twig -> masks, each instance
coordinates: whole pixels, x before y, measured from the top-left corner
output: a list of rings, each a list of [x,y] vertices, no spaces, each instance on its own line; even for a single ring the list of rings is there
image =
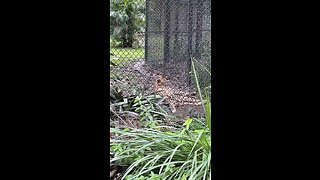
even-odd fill
[[[110,111],[115,115],[123,122],[125,122],[113,109],[110,105]]]

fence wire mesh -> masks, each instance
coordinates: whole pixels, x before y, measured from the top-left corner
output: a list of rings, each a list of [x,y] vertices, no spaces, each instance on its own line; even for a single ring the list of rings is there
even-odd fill
[[[178,89],[184,89],[190,91],[194,88],[194,80],[191,71],[191,60],[194,58],[196,62],[196,69],[199,76],[199,82],[202,87],[206,87],[211,85],[211,66],[211,0],[134,0],[130,1],[112,0],[110,2],[111,11],[110,16],[110,48],[110,59],[111,57],[110,70],[111,84],[121,84],[126,89],[128,94],[133,91],[138,92],[152,93],[152,87],[158,74],[162,74],[168,81],[173,86]]]

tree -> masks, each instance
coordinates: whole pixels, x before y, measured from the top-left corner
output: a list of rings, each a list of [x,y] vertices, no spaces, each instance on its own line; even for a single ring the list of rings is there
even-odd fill
[[[135,40],[135,32],[144,32],[145,22],[145,0],[110,0],[110,30],[111,34],[109,35],[117,41],[119,41],[121,46],[125,48],[126,47],[132,47]]]

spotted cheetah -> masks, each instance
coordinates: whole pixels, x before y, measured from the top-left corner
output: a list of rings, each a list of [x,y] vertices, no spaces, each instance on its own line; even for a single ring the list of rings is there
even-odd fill
[[[200,100],[194,95],[190,94],[190,93],[177,90],[174,89],[168,86],[166,82],[167,82],[166,78],[162,75],[159,75],[156,80],[154,84],[154,89],[156,93],[157,94],[165,98],[165,101],[169,106],[173,114],[174,113],[176,112],[176,107],[182,105],[197,105],[197,106],[202,104]]]

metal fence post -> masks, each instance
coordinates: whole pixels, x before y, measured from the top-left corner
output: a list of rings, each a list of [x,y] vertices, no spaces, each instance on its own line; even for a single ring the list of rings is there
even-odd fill
[[[146,15],[145,19],[146,17],[145,22],[146,26],[145,27],[145,37],[144,42],[145,58],[145,63],[148,63],[148,46],[149,48],[148,43],[148,31],[149,15],[150,11],[149,13],[150,6],[149,5],[149,0],[146,0],[146,7],[145,12],[146,14],[144,15]]]
[[[191,69],[191,65],[192,51],[192,44],[193,26],[193,0],[189,0],[188,6],[189,11],[188,12],[188,48],[187,65],[187,70],[186,74],[189,87],[191,84],[191,73],[190,75]]]
[[[170,10],[171,3],[170,5],[170,0],[166,0],[165,7],[166,5],[165,12],[165,23],[164,40],[164,66],[167,67],[168,62],[169,64],[170,52],[170,22],[171,8]]]
[[[204,12],[203,7],[203,0],[197,0],[199,1],[197,5],[198,5],[197,8],[197,13],[196,30],[197,30],[196,33],[195,55],[197,60],[200,60],[201,56],[200,47],[200,43],[202,40],[202,26],[203,10]]]

